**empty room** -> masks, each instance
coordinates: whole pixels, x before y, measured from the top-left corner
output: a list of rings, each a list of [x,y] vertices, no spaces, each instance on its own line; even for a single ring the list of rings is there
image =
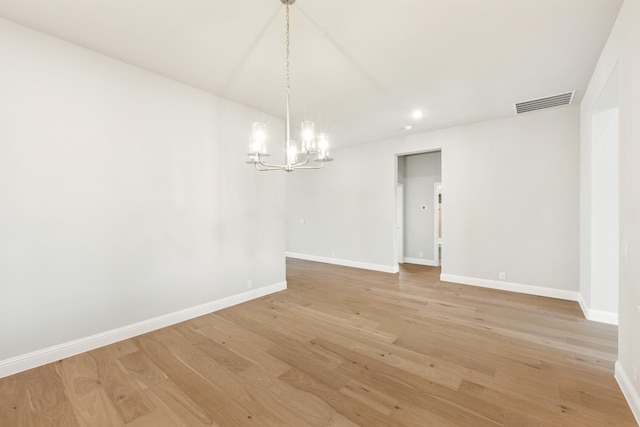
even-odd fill
[[[339,1],[335,0],[157,1],[0,0],[0,426],[160,426],[636,426],[640,424],[640,93],[640,3],[636,0],[465,0]]]

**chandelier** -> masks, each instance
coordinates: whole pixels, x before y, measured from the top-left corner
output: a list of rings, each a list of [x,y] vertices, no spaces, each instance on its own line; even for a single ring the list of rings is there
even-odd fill
[[[249,157],[248,164],[253,164],[257,170],[262,171],[282,170],[289,172],[298,169],[319,169],[324,167],[325,163],[334,160],[329,157],[328,142],[328,137],[326,133],[315,134],[313,121],[302,121],[299,148],[296,141],[291,138],[290,119],[290,84],[289,61],[289,41],[290,37],[289,24],[289,6],[293,4],[296,0],[280,0],[286,7],[286,104],[284,154],[285,160],[283,164],[268,163],[264,159],[269,156],[266,150],[266,142],[267,136],[265,123],[253,123],[252,125]]]

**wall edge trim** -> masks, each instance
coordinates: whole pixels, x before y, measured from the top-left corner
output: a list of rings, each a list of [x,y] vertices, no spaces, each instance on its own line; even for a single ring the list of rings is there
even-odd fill
[[[415,264],[420,265],[437,267],[438,266],[437,260],[433,259],[426,259],[418,258],[404,257],[403,260],[406,263]]]
[[[206,303],[125,326],[78,339],[0,361],[0,378],[5,377],[66,358],[143,334],[188,320],[277,292],[287,289],[287,282],[283,281]]]
[[[540,296],[573,301],[578,301],[578,292],[536,286],[495,280],[491,280],[447,274],[441,274],[440,279],[442,281],[487,288]]]
[[[633,386],[631,380],[618,360],[615,364],[615,378],[618,383],[625,398],[630,407],[630,408],[638,423],[640,426],[640,395]]]
[[[376,264],[347,260],[343,259],[296,253],[286,251],[285,256],[291,258],[310,261],[357,268],[376,271],[388,273],[398,273],[398,266],[391,266]]]
[[[614,325],[618,326],[618,313],[610,312],[599,310],[595,310],[590,308],[583,299],[582,294],[578,294],[578,301],[584,315],[588,320],[603,323]]]

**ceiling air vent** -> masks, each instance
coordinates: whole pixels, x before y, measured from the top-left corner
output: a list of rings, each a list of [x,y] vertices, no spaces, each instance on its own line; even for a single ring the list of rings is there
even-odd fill
[[[571,104],[575,93],[575,91],[565,93],[543,98],[523,102],[515,103],[516,113],[519,114],[537,110],[567,105]]]

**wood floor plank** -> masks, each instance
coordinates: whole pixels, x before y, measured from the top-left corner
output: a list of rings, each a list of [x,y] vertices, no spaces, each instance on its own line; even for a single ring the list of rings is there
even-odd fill
[[[119,358],[119,363],[123,368],[140,386],[163,415],[172,421],[175,425],[190,427],[216,425],[208,414],[199,407],[186,393],[169,379],[167,375],[149,360],[142,352],[138,351]]]
[[[398,399],[378,390],[373,387],[353,379],[352,378],[340,391],[340,392],[356,400],[385,415],[390,415],[394,408],[398,405]]]
[[[404,407],[409,404],[432,412],[431,418],[436,418],[436,414],[441,413],[449,415],[453,413],[460,415],[461,419],[466,419],[469,412],[474,420],[489,421],[497,421],[503,418],[504,412],[499,405],[494,405],[487,402],[471,398],[462,401],[458,392],[450,388],[432,381],[426,381],[421,377],[414,374],[389,365],[328,341],[314,340],[317,345],[326,346],[344,357],[344,362],[337,371],[348,377],[354,378],[373,387],[388,391],[389,395],[398,398],[400,402],[399,406]],[[458,411],[465,412],[463,417]],[[451,409],[445,409],[448,405]]]
[[[256,366],[242,373],[241,376],[246,379],[247,383],[253,386],[254,393],[266,393],[277,400],[282,407],[288,408],[288,411],[293,411],[303,418],[305,421],[314,426],[354,426],[355,424],[350,421],[325,402],[312,395],[305,393],[300,393],[296,389],[280,379],[274,377],[267,372]]]
[[[294,367],[280,377],[283,381],[299,390],[313,395],[326,402],[336,411],[354,423],[361,426],[385,426],[400,425],[394,423],[386,416],[374,410],[371,410],[367,405],[349,397],[315,377],[299,370]]]
[[[117,362],[128,375],[135,380],[143,390],[154,384],[158,384],[168,380],[168,376],[158,367],[141,351],[137,351],[118,358]]]
[[[273,344],[265,340],[260,336],[244,330],[221,318],[211,315],[204,318],[195,319],[189,323],[189,327],[196,328],[203,335],[209,337],[250,361],[255,365],[259,365],[265,370],[277,377],[291,368],[288,364],[272,356],[265,351],[273,345]]]
[[[147,396],[143,393],[142,389],[136,381],[126,372],[122,368],[118,362],[117,357],[120,353],[112,354],[111,349],[104,347],[88,353],[95,359],[98,373],[98,378],[103,389],[120,415],[125,424],[128,424],[135,420],[155,411],[155,406]]]
[[[157,366],[207,414],[214,421],[221,425],[243,425],[255,415],[242,407],[226,394],[219,384],[215,384],[215,378],[208,378],[195,370],[186,362],[176,355],[153,334],[148,334],[134,339],[141,351]]]
[[[58,374],[55,364],[50,364],[33,369],[25,373],[25,381],[26,391],[31,411],[36,413],[46,411],[62,405],[65,400],[66,400],[62,380]]]
[[[585,320],[576,302],[441,282],[439,268],[403,264],[398,275],[291,259],[287,261],[287,290],[280,292],[0,380],[0,427],[77,427],[353,426],[479,427],[518,426],[573,427],[638,426],[613,376],[617,350],[617,327]]]
[[[248,360],[242,357],[236,353],[227,349],[224,345],[216,343],[215,341],[208,339],[194,344],[194,346],[230,371],[236,373],[240,373],[254,365]]]
[[[65,388],[60,373],[61,366],[59,362],[54,364],[46,365],[29,371],[28,376],[28,381],[26,382],[27,394],[32,415],[34,426],[53,426],[68,427],[78,426],[78,422],[65,392]]]
[[[33,414],[33,423],[34,427],[75,427],[79,426],[77,419],[73,411],[71,403],[66,399],[54,407]]]
[[[30,408],[29,399],[26,390],[26,379],[25,375],[30,371],[26,371],[21,374],[0,379],[0,426],[17,426],[32,427],[34,424]]]
[[[145,391],[157,407],[161,409],[161,417],[171,421],[177,426],[182,427],[193,427],[220,426],[190,398],[184,392],[184,391],[170,380],[166,380],[159,383],[154,383]]]
[[[98,368],[95,359],[87,353],[62,360],[60,372],[66,387],[66,391],[79,425],[84,427],[106,425],[117,427],[124,426],[124,422],[103,388],[99,376]]]

